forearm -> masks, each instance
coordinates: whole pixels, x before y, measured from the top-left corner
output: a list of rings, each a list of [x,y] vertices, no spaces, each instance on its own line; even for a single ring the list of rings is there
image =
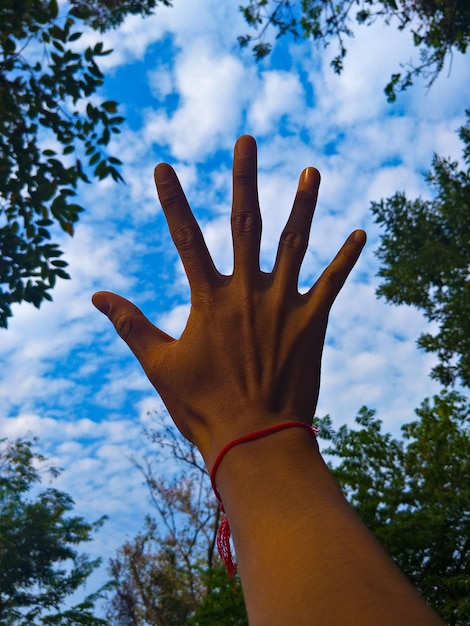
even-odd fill
[[[322,459],[316,442],[308,432],[295,428],[238,446],[227,453],[217,473],[217,483],[232,530],[250,622],[251,626],[302,625],[342,625],[430,625],[443,623],[423,602],[412,587],[362,523],[339,489]]]

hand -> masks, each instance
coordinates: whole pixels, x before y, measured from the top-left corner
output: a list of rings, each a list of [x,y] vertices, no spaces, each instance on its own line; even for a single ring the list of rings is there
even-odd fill
[[[352,233],[334,259],[307,293],[300,295],[297,287],[300,267],[305,254],[321,176],[315,168],[308,168],[302,172],[290,217],[281,236],[273,273],[261,272],[259,265],[261,219],[257,190],[257,165],[256,144],[253,138],[244,135],[237,142],[234,150],[232,225],[234,256],[234,270],[231,276],[221,275],[215,267],[175,173],[168,164],[159,164],[154,171],[159,196],[173,240],[182,260],[191,287],[191,308],[186,327],[178,341],[153,325],[134,304],[110,292],[99,292],[93,296],[94,305],[107,315],[140,362],[149,379],[161,396],[179,430],[199,447],[209,468],[222,447],[235,438],[273,424],[297,419],[312,424],[318,398],[321,360],[329,310],[365,244],[365,233],[359,230]]]

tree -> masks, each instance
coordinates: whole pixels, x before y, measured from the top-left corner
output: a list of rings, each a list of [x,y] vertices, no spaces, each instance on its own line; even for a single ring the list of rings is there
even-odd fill
[[[202,458],[195,447],[160,418],[157,428],[147,434],[159,448],[159,454],[136,463],[144,475],[156,517],[148,516],[143,530],[133,539],[122,546],[110,564],[110,571],[117,588],[109,606],[108,618],[114,626],[211,626],[216,623],[220,626],[246,626],[247,620],[240,585],[229,579],[216,552],[216,534],[220,518],[220,512]],[[158,471],[164,461],[166,466],[176,459],[177,469],[172,478],[160,478]]]
[[[256,36],[249,34],[239,37],[239,42],[242,47],[250,44],[257,59],[261,59],[270,53],[272,45],[264,39],[269,28],[274,27],[278,38],[290,33],[294,37],[311,38],[327,47],[333,39],[337,41],[338,53],[330,64],[338,75],[342,71],[347,51],[345,40],[353,35],[354,23],[361,25],[370,25],[379,20],[388,25],[395,23],[399,30],[408,30],[412,37],[414,45],[419,48],[420,61],[418,65],[402,65],[402,70],[392,75],[385,89],[389,101],[395,100],[397,91],[407,89],[418,75],[423,75],[430,85],[440,73],[447,58],[455,51],[465,53],[470,40],[470,5],[467,0],[355,0],[341,0],[334,2],[327,0],[251,0],[240,8],[248,25],[258,32]]]
[[[117,114],[117,102],[105,100],[98,105],[96,97],[105,78],[98,65],[99,58],[110,53],[100,42],[81,51],[77,45],[84,26],[102,31],[118,26],[127,14],[149,15],[159,1],[169,7],[169,0],[147,0],[143,2],[123,0],[71,0],[64,16],[59,15],[58,0],[3,0],[0,5],[0,327],[7,327],[12,303],[25,301],[39,307],[44,300],[51,300],[50,292],[58,278],[69,279],[59,246],[51,241],[59,228],[71,235],[83,208],[74,201],[79,183],[110,176],[116,181],[123,180],[119,171],[120,160],[107,154],[106,148],[113,134],[118,132],[124,118]]]
[[[172,0],[71,0],[72,7],[71,14],[75,17],[81,19],[92,28],[101,32],[118,27],[128,15],[137,15],[148,16],[152,14],[159,3],[165,6],[172,6]]]
[[[248,624],[244,601],[240,586],[234,587],[232,580],[228,579],[226,570],[219,564],[201,572],[201,580],[206,590],[193,616],[188,619],[185,626],[212,626],[215,624],[223,626],[247,626]]]
[[[194,575],[188,575],[188,569],[177,546],[181,538],[160,537],[155,521],[149,516],[142,532],[121,547],[115,559],[111,559],[110,572],[116,584],[116,591],[112,599],[108,615],[114,624],[129,625],[154,624],[160,626],[181,626],[195,609],[198,590],[194,588]]]
[[[467,125],[460,129],[460,136],[465,145],[463,153],[466,169],[460,169],[457,162],[434,156],[432,168],[426,179],[436,192],[433,200],[407,200],[405,194],[397,193],[390,198],[372,203],[372,211],[378,224],[385,228],[377,255],[381,262],[379,273],[385,280],[376,291],[390,303],[412,305],[424,312],[427,319],[438,326],[437,333],[425,332],[418,338],[418,346],[438,356],[439,363],[432,371],[432,376],[446,386],[453,384],[458,380],[466,386],[470,386],[470,285],[469,281],[470,255],[470,113],[469,109]]]
[[[427,601],[452,626],[465,626],[470,620],[470,406],[467,399],[456,391],[445,391],[431,399],[426,399],[415,412],[418,418],[402,427],[403,438],[397,439],[382,430],[382,424],[373,411],[363,407],[356,417],[356,430],[343,425],[335,432],[329,416],[319,419],[320,437],[330,443],[323,451],[332,472],[346,496],[359,515]],[[151,501],[158,518],[148,517],[145,528],[135,539],[125,544],[111,564],[116,590],[108,617],[114,626],[203,626],[222,625],[245,626],[247,622],[240,588],[234,589],[214,552],[215,531],[218,524],[218,513],[202,460],[194,447],[166,425],[161,430],[151,431],[150,436],[161,448],[154,461],[159,466],[176,460],[177,470],[171,481],[162,480],[155,472],[155,467],[149,459],[140,465],[150,490]],[[169,450],[168,458],[163,452]]]
[[[402,427],[403,440],[394,439],[391,435],[382,433],[380,420],[374,418],[374,412],[363,407],[356,418],[357,430],[343,426],[335,433],[328,416],[320,421],[321,431],[320,436],[332,443],[324,453],[337,460],[332,465],[332,471],[347,497],[369,529],[373,532],[427,601],[437,610],[450,626],[463,626],[470,622],[470,408],[468,399],[455,392],[443,391],[440,395],[425,401],[416,412],[418,419]]]
[[[88,596],[80,603],[72,606],[69,597],[83,586],[92,572],[99,566],[100,559],[93,560],[77,551],[76,546],[92,540],[93,533],[103,525],[104,517],[93,523],[86,522],[82,517],[70,515],[75,504],[70,496],[50,487],[40,491],[38,486],[44,473],[53,479],[60,473],[56,468],[48,467],[46,459],[32,449],[36,441],[1,439],[0,444],[0,622],[6,626],[54,625],[73,626],[80,624],[92,626],[105,625],[105,621],[94,615],[95,604],[105,593],[106,587]]]

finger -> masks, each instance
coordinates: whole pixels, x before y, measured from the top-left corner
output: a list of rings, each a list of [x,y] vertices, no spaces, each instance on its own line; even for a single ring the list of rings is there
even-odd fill
[[[291,214],[281,235],[274,269],[275,279],[281,290],[297,290],[298,277],[308,244],[311,224],[316,204],[320,182],[320,175],[317,169],[311,167],[304,170],[301,175]]]
[[[334,301],[344,284],[348,276],[355,264],[366,242],[366,233],[361,230],[356,230],[350,235],[328,267],[324,271],[316,283],[306,295],[307,298],[311,298],[317,307],[319,302],[325,307],[325,312],[329,311]]]
[[[147,373],[153,351],[167,344],[175,341],[175,339],[154,326],[134,304],[119,295],[109,292],[101,291],[93,294],[92,301],[95,307],[108,317],[113,324],[118,334],[128,345]]]
[[[206,245],[200,228],[191,210],[175,172],[168,164],[162,163],[155,168],[155,180],[158,194],[169,228],[172,238],[180,256],[193,292],[199,293],[201,289],[211,283],[219,276]]]
[[[239,138],[235,146],[233,168],[233,197],[231,221],[234,253],[234,273],[244,278],[250,278],[254,273],[259,272],[259,258],[261,235],[261,221],[257,185],[257,147],[254,138],[246,135]]]

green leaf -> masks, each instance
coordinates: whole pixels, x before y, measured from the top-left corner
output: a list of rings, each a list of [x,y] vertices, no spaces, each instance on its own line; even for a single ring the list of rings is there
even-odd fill
[[[114,101],[106,101],[102,103],[101,107],[106,111],[109,113],[116,113],[117,111],[117,107],[118,103]]]
[[[96,167],[94,172],[94,176],[99,178],[101,180],[105,178],[108,174],[108,168],[105,160],[102,160]]]
[[[59,9],[57,0],[50,0],[49,3],[48,7],[51,19],[55,19],[57,18]]]
[[[95,152],[89,160],[89,165],[92,166],[97,163],[101,156],[99,152]]]
[[[54,274],[59,277],[63,279],[70,279],[70,275],[66,272],[61,269],[57,268],[59,269],[54,270]]]
[[[80,39],[83,33],[81,32],[74,32],[68,37],[68,41],[71,42],[78,41],[76,40]]]

